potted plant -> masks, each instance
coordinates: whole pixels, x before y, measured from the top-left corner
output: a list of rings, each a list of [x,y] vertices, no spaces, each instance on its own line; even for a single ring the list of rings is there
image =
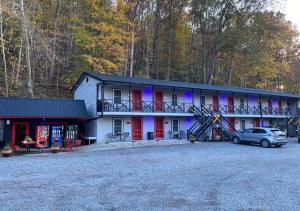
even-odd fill
[[[1,152],[3,156],[3,157],[7,157],[11,156],[11,155],[13,151],[10,145],[8,144],[6,144],[4,148],[3,148]]]
[[[60,149],[60,146],[58,142],[54,142],[51,147],[52,154],[53,153],[58,153]]]
[[[25,143],[32,143],[33,141],[31,137],[30,136],[26,136],[24,140]]]
[[[189,137],[189,139],[191,143],[195,143],[196,139],[196,136],[192,134],[190,134]]]

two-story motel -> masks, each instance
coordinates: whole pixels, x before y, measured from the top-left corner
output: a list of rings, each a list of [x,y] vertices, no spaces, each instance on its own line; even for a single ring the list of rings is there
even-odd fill
[[[258,89],[219,86],[173,81],[134,78],[100,74],[85,72],[82,75],[73,88],[75,100],[84,100],[90,117],[89,121],[86,124],[86,135],[97,137],[97,142],[104,142],[108,134],[112,134],[129,133],[132,140],[146,140],[148,132],[153,132],[155,139],[168,139],[168,133],[173,132],[186,131],[191,127],[194,122],[193,113],[189,112],[189,108],[193,105],[199,107],[204,106],[214,113],[223,115],[238,130],[251,127],[266,126],[276,126],[281,122],[286,122],[283,124],[293,123],[298,116],[298,109],[300,101],[300,97],[289,93],[275,92]]]

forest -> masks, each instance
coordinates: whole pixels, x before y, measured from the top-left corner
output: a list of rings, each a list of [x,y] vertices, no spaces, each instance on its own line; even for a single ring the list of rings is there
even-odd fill
[[[0,96],[58,97],[63,98],[71,97],[71,90],[72,86],[84,71],[123,75],[124,76],[171,80],[218,85],[259,88],[300,94],[300,55],[299,32],[291,22],[287,21],[282,11],[285,1],[275,0],[0,0]]]

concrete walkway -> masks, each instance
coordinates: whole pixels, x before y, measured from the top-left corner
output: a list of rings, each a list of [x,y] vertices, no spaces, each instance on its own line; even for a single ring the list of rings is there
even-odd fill
[[[187,144],[191,143],[187,140],[186,139],[182,140],[173,140],[167,139],[169,140],[158,140],[160,141],[152,140],[148,140],[132,142],[115,142],[106,144],[104,143],[97,143],[87,146],[82,146],[79,150],[79,151],[86,152],[92,152],[104,150],[113,149],[131,148],[142,147],[146,147],[157,146],[174,145]]]

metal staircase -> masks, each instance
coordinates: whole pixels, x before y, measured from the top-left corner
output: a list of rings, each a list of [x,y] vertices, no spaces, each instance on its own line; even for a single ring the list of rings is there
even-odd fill
[[[236,131],[233,125],[232,125],[228,122],[226,118],[219,113],[215,114],[208,110],[205,106],[201,106],[201,111],[198,107],[194,106],[193,105],[190,109],[190,112],[194,113],[194,117],[196,121],[187,132],[188,138],[191,142],[200,141],[198,142],[205,141],[209,141],[209,135],[208,135],[210,131],[215,128],[218,128],[222,130],[222,135],[223,139],[230,140]]]

